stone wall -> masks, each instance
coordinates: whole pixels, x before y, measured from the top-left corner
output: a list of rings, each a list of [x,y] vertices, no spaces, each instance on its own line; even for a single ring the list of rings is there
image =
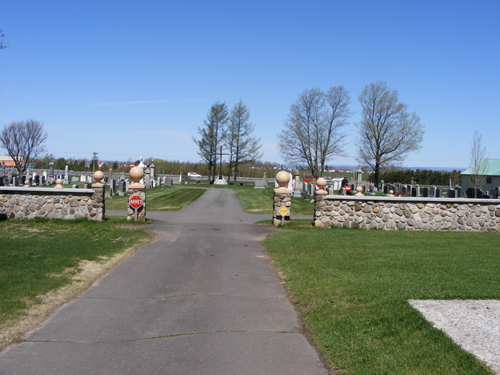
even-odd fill
[[[75,219],[87,217],[88,219],[100,221],[104,219],[105,215],[105,207],[104,198],[105,188],[81,189],[77,189],[31,188],[6,187],[0,187],[0,214],[6,215],[10,219],[31,219],[39,217],[52,219],[56,218],[63,219]]]
[[[369,196],[360,197],[355,196],[316,195],[315,200],[314,225],[320,227],[338,227],[393,230],[448,231],[500,231],[500,200],[496,199],[432,198],[381,197]]]

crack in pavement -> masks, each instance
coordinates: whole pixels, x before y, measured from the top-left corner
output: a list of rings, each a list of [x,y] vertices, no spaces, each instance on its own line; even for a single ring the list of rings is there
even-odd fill
[[[253,331],[245,330],[229,330],[225,331],[217,331],[195,332],[178,333],[174,334],[153,336],[148,337],[144,337],[133,339],[120,340],[102,341],[92,341],[70,340],[22,340],[22,342],[31,343],[65,343],[88,344],[107,344],[112,343],[133,342],[147,340],[163,339],[166,338],[188,336],[211,334],[220,334],[243,333],[261,333],[284,334],[296,334],[301,335],[301,332],[295,331],[275,331],[257,330]]]

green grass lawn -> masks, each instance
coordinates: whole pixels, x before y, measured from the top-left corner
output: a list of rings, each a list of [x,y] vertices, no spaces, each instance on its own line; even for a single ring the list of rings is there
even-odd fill
[[[273,207],[273,188],[259,189],[255,189],[249,186],[235,186],[233,188],[237,195],[246,213],[265,214],[272,215]],[[305,200],[302,198],[292,198],[291,215],[311,215],[312,219],[314,205],[309,200]]]
[[[173,188],[161,187],[157,187],[146,192],[146,207],[148,211],[178,211],[195,201],[202,196],[205,191],[204,189],[198,189],[177,187]],[[113,210],[127,210],[128,200],[127,196],[122,197],[115,195],[112,199],[108,198],[106,199],[105,204],[106,209]]]
[[[500,299],[500,236],[495,233],[403,232],[370,231],[338,229],[306,228],[278,233],[262,244],[271,255],[277,268],[282,271],[292,298],[299,307],[310,335],[332,368],[348,374],[489,374],[488,370],[473,357],[462,350],[441,332],[433,328],[406,300],[413,299]]]
[[[17,220],[0,222],[0,304],[0,326],[10,320],[17,318],[24,313],[27,307],[40,303],[40,296],[71,283],[71,278],[78,270],[79,261],[85,260],[102,262],[103,257],[110,257],[147,240],[150,236],[143,225],[128,223],[125,218],[113,218],[102,222],[82,220]]]

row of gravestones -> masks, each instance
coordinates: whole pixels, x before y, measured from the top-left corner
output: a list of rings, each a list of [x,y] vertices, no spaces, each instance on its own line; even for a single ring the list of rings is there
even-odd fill
[[[0,186],[23,186],[28,176],[24,175],[20,176],[14,175],[10,177],[8,176],[0,176]],[[30,186],[40,186],[55,185],[55,179],[50,179],[48,180],[43,176],[36,175],[34,178],[30,176],[28,178],[28,182]]]
[[[125,196],[127,193],[129,183],[129,180],[123,177],[119,178],[111,177],[105,177],[105,181],[108,185],[112,196],[116,194],[120,196]],[[160,186],[171,187],[173,184],[173,179],[166,177],[159,177],[155,179],[154,184],[152,184],[152,181],[145,181],[145,186],[148,187]]]
[[[488,191],[484,191],[478,187],[476,191],[475,190],[475,189],[471,187],[466,190],[466,194],[467,198],[472,198],[493,199],[498,199],[500,195],[500,186],[498,186],[493,189],[491,189]]]
[[[463,195],[463,190],[459,187],[455,187],[455,189],[441,189],[433,186],[429,187],[412,187],[411,185],[397,184],[385,184],[383,188],[383,193],[387,196],[392,189],[395,195],[400,193],[403,195],[409,194],[413,197],[425,197],[438,198],[443,197],[443,194],[446,190],[448,198],[461,198]],[[477,189],[477,195],[475,195],[474,188],[467,189],[466,194],[467,198],[478,198],[487,199],[492,198],[497,200],[500,195],[500,187],[497,187],[488,191],[482,191],[481,189]]]

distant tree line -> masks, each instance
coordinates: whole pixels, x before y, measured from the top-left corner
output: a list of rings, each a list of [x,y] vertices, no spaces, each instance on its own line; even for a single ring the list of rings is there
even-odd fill
[[[412,181],[412,177],[415,184],[424,185],[449,185],[450,178],[452,181],[452,185],[460,185],[460,171],[455,170],[451,172],[420,169],[413,170],[409,169],[395,169],[391,168],[380,171],[379,177],[379,181],[383,181],[386,183],[395,183],[410,184]],[[369,182],[375,182],[375,173],[371,173],[369,176]]]

